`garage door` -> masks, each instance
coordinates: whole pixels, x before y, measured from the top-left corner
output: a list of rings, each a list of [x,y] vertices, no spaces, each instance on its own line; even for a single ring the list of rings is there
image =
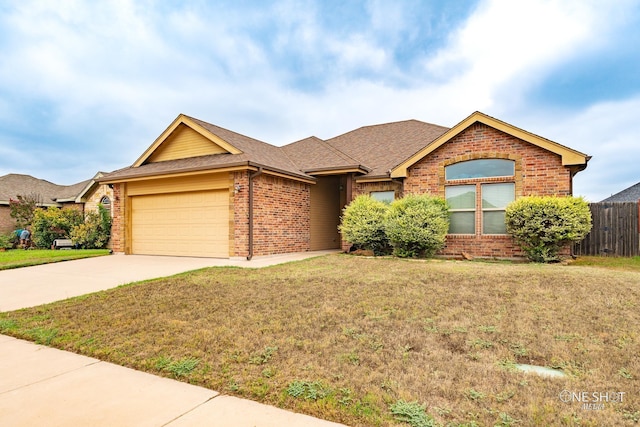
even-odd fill
[[[229,257],[229,201],[228,190],[216,190],[212,191],[204,191],[138,196],[132,197],[131,211],[132,217],[132,253],[138,254],[212,257]]]

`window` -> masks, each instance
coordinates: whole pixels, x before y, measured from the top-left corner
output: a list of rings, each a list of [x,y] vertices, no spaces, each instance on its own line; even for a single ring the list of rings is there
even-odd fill
[[[482,204],[482,214],[483,234],[506,234],[505,215],[505,208],[510,202],[514,200],[515,191],[515,187],[514,183],[500,183],[496,184],[481,184]]]
[[[101,198],[100,203],[106,210],[110,212],[111,210],[111,202],[108,196],[107,197],[106,195]]]
[[[491,177],[510,177],[514,175],[514,170],[515,162],[511,160],[501,159],[477,159],[456,163],[445,167],[445,180],[467,179]]]
[[[460,185],[446,187],[445,192],[445,196],[450,208],[450,225],[449,234],[475,234],[475,217],[476,195],[476,185]]]
[[[446,180],[465,180],[458,185],[448,184],[445,188],[445,196],[450,208],[450,225],[449,234],[476,234],[476,224],[481,224],[482,234],[506,234],[505,217],[505,209],[508,204],[515,199],[515,183],[513,182],[515,173],[515,161],[502,159],[480,159],[460,162],[445,167],[445,174]],[[491,183],[483,182],[483,178],[491,178]]]
[[[376,200],[378,200],[384,202],[391,203],[395,198],[395,192],[393,191],[376,191],[370,193],[370,196]]]

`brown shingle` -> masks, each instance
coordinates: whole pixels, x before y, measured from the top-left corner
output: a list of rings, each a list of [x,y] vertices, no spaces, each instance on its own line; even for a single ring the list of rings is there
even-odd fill
[[[16,199],[17,195],[27,196],[28,195],[39,195],[41,203],[48,205],[54,204],[57,199],[66,199],[75,198],[84,188],[88,184],[89,180],[67,186],[59,185],[27,175],[19,174],[9,174],[4,176],[0,177],[0,202],[7,203],[11,199]]]
[[[330,139],[325,142],[348,156],[354,158],[361,164],[371,169],[367,177],[387,176],[388,171],[404,161],[447,131],[448,128],[415,120],[409,120],[378,125],[366,126]]]

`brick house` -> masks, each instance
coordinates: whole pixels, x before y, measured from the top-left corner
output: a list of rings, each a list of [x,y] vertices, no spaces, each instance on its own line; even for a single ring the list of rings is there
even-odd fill
[[[511,200],[526,195],[572,195],[572,177],[587,166],[589,156],[476,111],[451,129],[414,120],[363,127],[328,140],[311,137],[280,148],[184,115],[179,115],[171,124],[131,166],[104,176],[99,183],[112,185],[114,192],[112,242],[114,251],[129,254],[181,255],[213,257],[250,257],[258,255],[341,248],[343,243],[337,230],[342,209],[357,195],[364,194],[383,200],[392,200],[409,193],[428,193],[445,197],[451,205],[451,228],[442,255],[458,256],[463,252],[482,257],[513,257],[521,254],[504,230],[504,208]]]
[[[113,190],[105,185],[98,184],[97,179],[103,176],[104,172],[98,172],[93,178],[68,186],[55,184],[29,175],[19,174],[8,174],[0,177],[0,234],[12,233],[16,227],[15,221],[10,215],[9,201],[17,199],[17,195],[32,197],[38,199],[38,206],[45,208],[52,207],[76,209],[85,212],[97,210],[97,204],[101,203],[109,209],[113,198]]]

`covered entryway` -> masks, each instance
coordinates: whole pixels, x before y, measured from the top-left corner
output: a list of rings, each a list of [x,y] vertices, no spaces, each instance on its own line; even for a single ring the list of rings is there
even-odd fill
[[[229,196],[228,189],[134,196],[131,200],[131,250],[132,254],[214,257],[229,257]]]
[[[344,205],[344,185],[340,176],[324,176],[318,178],[317,184],[311,186],[310,195],[311,211],[310,226],[311,230],[310,241],[310,249],[314,251],[318,250],[337,249],[341,247],[341,238],[338,229],[340,218],[341,209]]]

